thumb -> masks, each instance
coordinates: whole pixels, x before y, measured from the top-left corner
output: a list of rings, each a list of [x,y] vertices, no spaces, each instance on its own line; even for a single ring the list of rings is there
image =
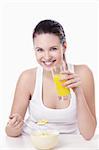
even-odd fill
[[[13,114],[12,114],[8,117],[11,119],[13,119],[15,116],[16,118],[20,116],[19,114],[15,113]]]
[[[9,119],[13,119],[13,115],[11,114],[9,117]]]

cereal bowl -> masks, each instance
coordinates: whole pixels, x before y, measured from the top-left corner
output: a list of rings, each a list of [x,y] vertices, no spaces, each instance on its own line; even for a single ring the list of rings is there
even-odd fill
[[[31,139],[34,147],[41,150],[48,150],[55,147],[58,143],[59,139],[58,136],[59,138],[59,132],[55,130],[36,130],[38,131],[33,131],[31,135]]]

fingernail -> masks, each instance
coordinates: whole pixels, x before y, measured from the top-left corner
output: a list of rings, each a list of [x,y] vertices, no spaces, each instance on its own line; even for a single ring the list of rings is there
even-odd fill
[[[67,86],[67,88],[70,88],[70,86]]]
[[[9,119],[12,119],[13,117],[13,115],[11,115],[10,114]]]

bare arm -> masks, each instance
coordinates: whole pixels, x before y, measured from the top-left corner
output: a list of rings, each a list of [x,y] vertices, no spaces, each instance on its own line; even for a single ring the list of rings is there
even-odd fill
[[[12,107],[11,112],[9,119],[9,121],[6,127],[6,132],[8,136],[14,136],[12,137],[19,136],[21,134],[22,128],[24,122],[23,122],[26,111],[29,104],[30,96],[31,98],[32,91],[31,82],[34,86],[34,80],[31,80],[31,71],[29,70],[24,72],[23,72],[19,78],[18,82],[17,82],[14,98]],[[32,79],[34,79],[33,76],[34,78],[34,73],[32,73]]]
[[[91,139],[93,137],[96,127],[96,121],[95,104],[95,91],[93,75],[91,71],[88,67],[84,66],[81,69],[80,73],[79,73],[81,80],[81,84],[80,88],[76,92],[78,108],[78,123],[81,134],[87,139]]]
[[[96,121],[95,104],[95,91],[93,75],[91,71],[87,66],[83,65],[77,65],[79,66],[75,66],[75,73],[66,72],[68,73],[67,78],[65,75],[66,80],[68,80],[64,83],[64,87],[65,86],[69,88],[72,88],[76,95],[77,99],[77,115],[78,125],[80,132],[83,136],[84,138],[88,140],[92,138],[95,132],[96,126]]]
[[[78,124],[80,132],[85,138],[86,139],[88,140],[92,138],[94,134],[96,127],[96,121],[95,104],[95,91],[93,75],[90,69],[86,66],[82,66],[79,71],[77,71],[79,75],[81,80],[81,84],[79,88],[75,91],[75,93],[77,97],[77,107],[78,111],[77,115],[78,119]]]

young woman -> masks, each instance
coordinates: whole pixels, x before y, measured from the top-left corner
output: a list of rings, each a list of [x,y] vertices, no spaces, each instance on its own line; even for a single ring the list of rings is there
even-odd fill
[[[95,102],[94,79],[91,70],[85,65],[76,65],[68,64],[66,60],[65,55],[67,45],[64,31],[62,26],[58,22],[51,20],[44,20],[38,23],[33,32],[33,39],[34,49],[37,61],[40,65],[36,68],[30,69],[25,71],[21,74],[17,83],[15,92],[14,99],[9,120],[6,127],[6,132],[8,136],[16,137],[24,133],[30,134],[34,130],[38,129],[37,122],[40,120],[44,119],[48,120],[48,124],[46,125],[48,129],[57,129],[60,133],[73,134],[81,134],[84,138],[88,140],[92,138],[95,132],[96,126]],[[60,65],[63,60],[65,60],[66,66],[65,71],[61,73],[63,75],[60,80],[67,80],[63,85],[71,90],[71,97],[66,100],[59,100],[56,91],[55,85],[53,81],[52,73],[51,71],[54,66]],[[29,111],[29,117],[24,123],[23,121],[28,107]]]

